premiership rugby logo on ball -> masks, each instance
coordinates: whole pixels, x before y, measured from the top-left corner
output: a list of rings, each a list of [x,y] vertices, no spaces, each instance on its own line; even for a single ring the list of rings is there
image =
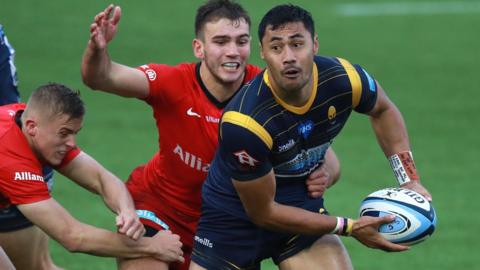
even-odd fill
[[[408,189],[400,188],[387,188],[372,193],[365,198],[362,203],[360,209],[360,216],[369,216],[380,217],[393,214],[396,218],[393,222],[380,226],[379,231],[385,238],[394,243],[412,245],[420,242],[426,239],[434,232],[436,225],[436,216],[434,208],[428,200],[418,193]]]

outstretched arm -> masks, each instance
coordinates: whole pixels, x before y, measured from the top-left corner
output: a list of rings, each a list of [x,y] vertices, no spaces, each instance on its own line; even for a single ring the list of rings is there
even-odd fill
[[[121,10],[119,6],[109,5],[106,9],[95,16],[94,21],[90,27],[90,38],[83,56],[81,70],[83,82],[92,89],[96,89],[127,97],[144,98],[148,96],[149,92],[148,80],[142,72],[134,68],[123,65],[112,61],[108,53],[108,44],[115,36],[121,16]]]
[[[336,229],[339,219],[335,217],[320,214],[312,212],[299,208],[280,204],[274,201],[275,193],[275,177],[272,169],[268,174],[259,178],[248,181],[242,181],[232,180],[235,187],[245,209],[247,214],[255,224],[273,230],[284,231],[297,234],[308,234],[321,235],[330,233]],[[343,232],[342,234],[350,234],[366,246],[391,251],[403,251],[409,249],[407,247],[391,243],[381,236],[378,231],[378,227],[382,224],[393,221],[392,215],[379,218],[369,217],[362,217],[358,220],[354,221],[348,232]]]
[[[411,189],[425,196],[429,200],[431,200],[431,195],[421,184],[418,178],[413,160],[409,153],[411,150],[406,127],[402,116],[400,112],[394,104],[389,99],[380,85],[377,83],[378,94],[376,103],[372,111],[369,113],[371,122],[380,146],[387,157],[390,158],[395,155],[406,156],[407,164],[407,171],[410,171],[412,181],[406,182],[400,182],[401,186]]]
[[[59,169],[61,173],[78,184],[93,192],[101,195],[107,205],[113,212],[117,214],[116,223],[119,233],[122,233],[133,239],[137,239],[145,234],[145,230],[138,217],[135,211],[134,205],[130,195],[123,182],[102,166],[87,154],[82,152],[65,166]]]
[[[67,249],[72,252],[80,252],[87,253],[99,256],[106,256],[128,258],[135,258],[147,256],[151,256],[164,261],[183,261],[181,247],[181,243],[178,236],[166,231],[162,231],[161,235],[156,234],[153,238],[143,237],[136,241],[129,238],[123,235],[81,223],[75,219],[59,204],[52,198],[35,203],[18,205],[19,210],[31,221]]]

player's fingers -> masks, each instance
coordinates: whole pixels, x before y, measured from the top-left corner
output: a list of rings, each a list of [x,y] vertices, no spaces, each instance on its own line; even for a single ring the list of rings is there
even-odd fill
[[[410,249],[409,246],[402,246],[404,245],[395,244],[386,240],[382,243],[382,248],[384,251],[393,252],[399,252],[406,251]]]
[[[105,13],[103,12],[98,13],[95,17],[94,20],[97,24],[98,23],[102,21],[105,16]]]
[[[118,232],[122,233],[126,233],[126,227],[127,229],[125,222],[125,218],[124,220],[123,216],[117,216],[116,219],[116,224]]]
[[[379,226],[383,224],[389,223],[394,221],[396,217],[394,216],[396,215],[386,215],[388,216],[379,217],[377,220],[377,225]]]
[[[145,228],[144,230],[143,226],[136,231],[134,233],[132,237],[132,239],[137,240],[145,234]]]
[[[327,172],[322,168],[320,168],[312,172],[309,176],[310,179],[314,179],[315,178],[325,176],[323,175]]]
[[[113,20],[111,20],[114,25],[117,25],[120,20],[121,14],[121,8],[120,6],[116,6],[113,12],[112,19]]]
[[[134,239],[138,239],[139,235],[143,235],[144,231],[144,225],[139,222],[132,222],[134,223],[129,223],[128,227],[126,227],[127,230],[126,235]]]
[[[309,195],[311,198],[320,198],[323,194],[323,192],[310,192]]]
[[[104,10],[104,12],[103,10],[104,14],[108,15],[107,16],[107,18],[114,6],[113,4],[109,4]]]
[[[426,190],[421,191],[423,192],[418,192],[422,195],[430,202],[432,201],[432,197],[430,193]]]

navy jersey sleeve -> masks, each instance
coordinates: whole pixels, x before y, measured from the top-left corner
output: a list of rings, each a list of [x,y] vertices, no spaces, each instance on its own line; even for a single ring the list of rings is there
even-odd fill
[[[232,178],[236,180],[245,181],[252,180],[264,176],[273,168],[270,159],[270,151],[272,143],[272,139],[266,130],[253,119],[246,115],[237,112],[229,111],[223,115],[220,127],[220,146],[219,150],[223,161]]]
[[[344,68],[350,82],[352,93],[352,108],[356,111],[360,113],[367,113],[372,110],[376,102],[377,96],[377,85],[375,81],[361,66],[357,65],[353,65],[348,61],[344,59],[337,57],[338,61]]]
[[[376,102],[377,96],[377,86],[376,82],[373,77],[368,74],[362,67],[358,65],[354,65],[354,67],[360,77],[362,89],[360,95],[360,99],[358,105],[354,108],[356,112],[363,113],[367,113],[372,110]]]

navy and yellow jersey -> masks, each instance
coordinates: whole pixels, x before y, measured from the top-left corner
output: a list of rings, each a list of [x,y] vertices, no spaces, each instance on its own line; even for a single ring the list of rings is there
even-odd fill
[[[219,146],[203,189],[204,202],[213,204],[246,217],[231,179],[242,181],[249,181],[265,175],[273,168],[276,179],[276,202],[300,207],[308,197],[305,181],[309,174],[323,163],[326,151],[345,124],[352,110],[362,113],[369,112],[375,104],[377,95],[377,87],[374,79],[358,65],[352,65],[345,59],[317,56],[314,59],[313,74],[314,82],[311,95],[306,104],[301,107],[288,105],[277,96],[271,87],[267,72],[262,72],[240,90],[224,110],[219,129]]]

